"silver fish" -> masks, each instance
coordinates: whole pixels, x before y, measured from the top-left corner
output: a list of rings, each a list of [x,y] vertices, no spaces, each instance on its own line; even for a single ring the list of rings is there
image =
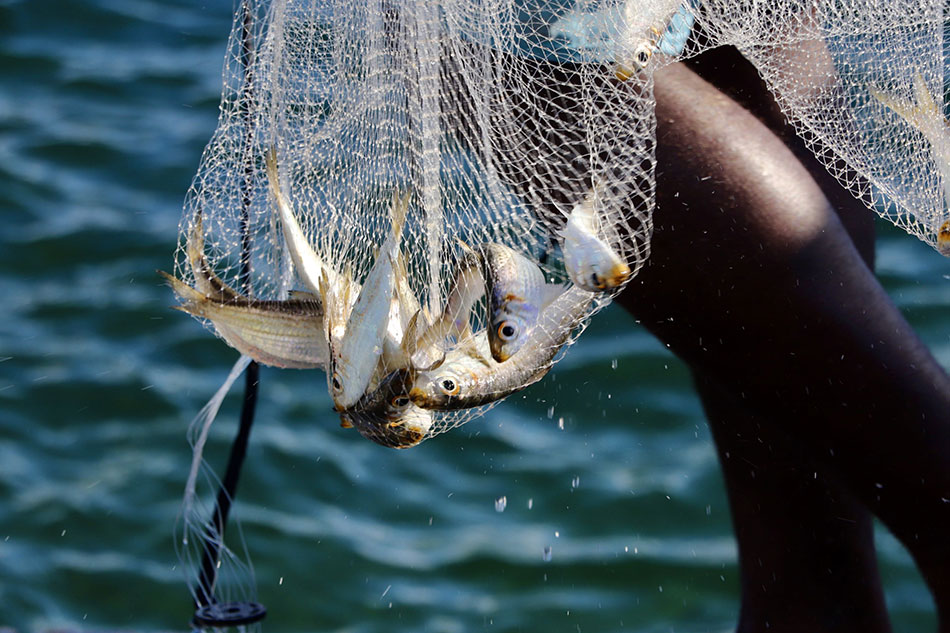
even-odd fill
[[[520,253],[500,244],[486,243],[476,248],[482,263],[482,274],[488,301],[488,339],[492,358],[499,362],[505,361],[521,349],[537,322],[542,309],[565,288],[560,286],[546,284],[543,272],[535,263]]]
[[[375,389],[367,393],[351,408],[341,412],[341,422],[344,427],[354,427],[365,437],[384,446],[403,449],[414,446],[422,441],[430,431],[433,420],[433,414],[413,404],[408,395],[413,383],[414,375],[410,370],[402,369],[389,373]]]
[[[203,253],[204,242],[201,215],[196,214],[185,249],[195,278],[195,288],[165,272],[158,271],[164,276],[183,303],[175,308],[194,316],[210,320],[216,331],[229,345],[260,363],[283,368],[324,368],[330,354],[323,333],[323,307],[318,297],[309,293],[294,293],[291,299],[283,301],[267,301],[250,299],[234,290],[214,273]]]
[[[532,330],[518,355],[502,364],[486,357],[487,337],[478,336],[466,340],[463,345],[451,351],[440,366],[432,370],[419,373],[409,394],[413,403],[422,408],[436,410],[454,410],[474,407],[501,399],[541,379],[550,369],[554,358],[570,337],[571,333],[586,313],[594,294],[572,285],[542,311],[537,326]]]
[[[598,180],[582,201],[575,205],[561,234],[565,266],[569,276],[575,285],[592,292],[609,290],[620,285],[631,277],[630,267],[623,261],[614,248],[607,244],[598,234],[598,219],[595,214],[595,206],[606,186],[604,180]]]
[[[346,300],[338,295],[324,270],[320,286],[320,293],[326,307],[330,352],[329,382],[331,395],[338,410],[342,411],[354,405],[365,392],[371,381],[383,351],[384,339],[388,329],[395,282],[393,267],[397,257],[402,230],[409,206],[409,194],[400,195],[394,191],[391,211],[392,228],[363,284],[341,331],[337,328]]]
[[[414,329],[415,333],[424,328],[410,343],[408,351],[414,368],[429,368],[435,366],[444,358],[446,341],[449,337],[460,338],[470,329],[469,319],[473,307],[485,292],[485,288],[481,270],[482,263],[479,255],[467,247],[463,247],[463,255],[459,261],[453,283],[441,313],[430,325],[420,325],[417,317]]]
[[[337,286],[348,282],[352,283],[352,279],[344,279],[314,251],[298,222],[287,198],[282,191],[279,179],[275,147],[271,147],[266,156],[266,170],[270,189],[276,202],[282,230],[292,261],[302,281],[314,292],[318,292],[322,275],[325,271],[332,286]],[[351,298],[355,301],[355,295]]]
[[[641,0],[627,0],[623,7],[625,34],[625,48],[633,48],[633,54],[617,60],[614,71],[617,78],[622,81],[627,80],[646,67],[658,47],[664,32],[683,3],[679,0],[655,0],[648,2]]]
[[[386,335],[384,341],[381,366],[376,372],[382,375],[397,369],[406,368],[410,366],[410,358],[407,335],[413,319],[422,309],[418,299],[410,286],[405,254],[399,253],[394,264],[394,273],[395,277],[394,294],[392,298]]]

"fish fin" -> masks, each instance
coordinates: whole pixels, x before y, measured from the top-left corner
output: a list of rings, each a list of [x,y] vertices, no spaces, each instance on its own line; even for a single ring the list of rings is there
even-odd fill
[[[195,278],[196,289],[208,297],[219,302],[226,302],[238,297],[239,293],[218,277],[213,271],[204,253],[203,213],[198,209],[193,218],[186,244],[186,256]]]
[[[411,190],[401,194],[398,189],[393,191],[393,197],[391,211],[391,216],[393,231],[394,235],[398,236],[401,234],[406,218],[408,214],[409,204],[411,197]]]
[[[347,429],[354,428],[354,427],[353,423],[346,419],[342,418],[341,417],[340,426],[342,428]]]
[[[483,356],[477,345],[474,334],[469,323],[467,321],[462,328],[459,336],[457,340],[457,348],[469,356],[486,366],[491,367],[490,361]]]
[[[413,368],[417,371],[426,372],[433,371],[441,367],[444,363],[446,359],[446,354],[444,349],[441,354],[440,358],[435,361],[427,367],[419,367]]]
[[[300,290],[291,290],[288,294],[288,298],[292,300],[310,302],[318,302],[323,303],[319,295],[313,292]]]
[[[910,102],[899,99],[880,90],[874,86],[869,84],[867,89],[871,95],[883,105],[896,113],[908,122],[916,126],[914,122],[915,114],[917,108]]]
[[[354,293],[353,271],[351,262],[347,262],[344,271],[342,279],[340,281],[340,302],[343,309],[347,315],[351,306],[357,299],[357,296],[352,296]]]
[[[933,96],[927,85],[922,73],[918,71],[914,76],[913,80],[915,91],[915,95],[917,102],[917,109],[922,115],[934,117],[937,116],[943,117]]]
[[[397,279],[408,278],[407,257],[403,251],[399,250],[393,263],[393,269]]]
[[[265,160],[268,182],[274,197],[279,199],[280,195],[279,182],[277,163],[277,154],[275,145],[271,145],[266,155]]]
[[[158,270],[157,272],[163,276],[177,296],[186,301],[199,302],[206,300],[206,296],[199,291],[165,271]]]
[[[867,85],[870,94],[882,104],[896,113],[914,128],[922,132],[927,136],[930,135],[928,121],[936,117],[943,118],[935,101],[927,86],[923,77],[919,72],[914,75],[914,86],[917,105],[884,92],[871,85]],[[928,138],[932,143],[933,139]]]
[[[473,249],[470,245],[460,238],[456,237],[456,241],[462,250],[465,255],[473,255],[477,254],[474,248]]]
[[[418,348],[418,336],[419,318],[421,314],[421,310],[417,310],[410,319],[404,331],[402,340],[400,346],[408,358],[412,358]]]
[[[318,291],[324,307],[324,333],[329,346],[331,342],[331,334],[333,330],[334,304],[331,294],[332,290],[330,285],[328,273],[324,269],[320,279]]]

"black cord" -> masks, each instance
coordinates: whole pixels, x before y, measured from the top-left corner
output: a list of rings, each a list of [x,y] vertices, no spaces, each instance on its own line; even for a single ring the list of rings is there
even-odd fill
[[[234,626],[260,621],[266,614],[266,609],[258,603],[218,603],[214,593],[221,547],[228,518],[236,493],[241,469],[245,458],[256,409],[259,385],[259,365],[251,360],[245,372],[244,396],[238,432],[233,442],[226,469],[216,499],[215,508],[204,535],[203,550],[195,598],[195,612],[193,623],[198,626]],[[242,189],[241,231],[242,235],[239,283],[247,295],[251,295],[249,210],[251,203],[251,186],[254,169],[254,158],[251,151],[253,139],[251,113],[252,77],[251,72],[253,57],[251,0],[243,0],[242,5],[242,48],[241,61],[244,68],[244,79],[240,106],[245,125],[244,176]]]

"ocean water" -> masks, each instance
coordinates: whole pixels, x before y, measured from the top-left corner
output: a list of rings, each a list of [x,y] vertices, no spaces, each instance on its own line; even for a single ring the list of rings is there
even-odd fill
[[[20,630],[184,630],[191,615],[190,597],[174,552],[172,533],[191,456],[185,440],[186,425],[226,376],[237,355],[193,320],[167,308],[174,300],[154,270],[171,268],[182,198],[216,122],[223,54],[231,18],[231,0],[0,0],[0,297],[0,625]],[[389,451],[338,427],[320,373],[263,369],[258,413],[236,506],[272,631],[729,631],[735,624],[738,602],[736,555],[726,499],[711,439],[684,366],[618,308],[601,314],[547,380],[512,398],[480,419],[408,451]],[[945,367],[950,365],[950,264],[921,243],[881,224],[879,273],[889,292]],[[933,629],[931,600],[902,547],[882,529],[878,541],[887,597],[897,631]],[[207,456],[220,472],[236,425],[237,397],[231,397],[212,431]]]

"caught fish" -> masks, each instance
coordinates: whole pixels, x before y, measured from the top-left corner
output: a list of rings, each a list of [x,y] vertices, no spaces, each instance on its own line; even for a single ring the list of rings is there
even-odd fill
[[[214,273],[204,254],[203,214],[198,210],[192,221],[185,248],[187,259],[193,273],[197,290],[209,299],[220,302],[232,300],[238,297],[238,293],[230,287]]]
[[[595,207],[607,184],[602,180],[597,180],[583,200],[574,206],[560,235],[563,241],[562,249],[567,273],[575,285],[592,292],[609,290],[622,284],[630,278],[631,270],[614,248],[598,235],[598,219],[595,212]]]
[[[431,368],[445,356],[445,340],[450,337],[459,338],[469,327],[469,319],[473,307],[485,292],[485,287],[481,270],[482,266],[481,257],[469,248],[463,245],[463,255],[458,264],[454,279],[441,314],[428,326],[420,325],[417,320],[413,330],[418,331],[424,327],[411,343],[408,350],[413,366],[419,368]]]
[[[945,205],[950,209],[950,126],[943,114],[943,110],[930,91],[922,74],[918,72],[914,74],[913,83],[916,103],[912,103],[884,93],[872,85],[868,85],[869,92],[882,104],[893,111],[921,133],[929,143],[934,161],[943,181]],[[936,239],[938,251],[945,256],[950,256],[950,221],[945,221],[937,231]]]
[[[276,152],[276,148],[271,147],[266,156],[266,170],[270,189],[276,201],[283,234],[292,260],[300,278],[314,292],[318,292],[323,271],[327,273],[331,285],[338,285],[341,281],[338,274],[330,267],[322,259],[313,249],[296,219],[289,202],[281,188],[279,179]]]
[[[240,294],[215,275],[203,253],[204,243],[201,214],[196,214],[185,249],[196,281],[194,288],[164,271],[158,271],[164,276],[183,303],[175,308],[197,317],[210,320],[216,331],[229,345],[260,363],[276,367],[305,369],[325,367],[329,356],[327,344],[323,334],[323,307],[318,297],[309,293],[294,293],[291,299],[283,301],[265,301],[252,299]]]
[[[389,373],[375,389],[365,394],[352,408],[341,412],[342,425],[355,427],[365,437],[384,446],[403,449],[414,446],[424,439],[432,427],[433,414],[413,404],[408,395],[413,383],[413,373],[405,368]]]
[[[437,368],[419,373],[409,394],[413,403],[422,408],[436,410],[452,410],[469,408],[489,403],[505,397],[541,379],[550,369],[554,358],[570,337],[571,333],[584,317],[595,294],[572,285],[542,311],[539,321],[516,356],[503,363],[498,363],[489,357],[487,336],[477,336],[467,339],[457,348],[451,351]]]
[[[394,191],[391,211],[392,231],[385,241],[352,306],[341,329],[340,319],[345,312],[346,296],[341,297],[337,287],[333,286],[325,269],[320,282],[320,294],[325,306],[330,356],[329,378],[331,395],[338,410],[342,411],[354,405],[365,392],[371,381],[383,350],[384,341],[388,328],[395,282],[393,267],[398,254],[402,230],[409,206],[409,194],[400,195]]]
[[[208,319],[222,338],[235,349],[262,364],[276,367],[301,369],[322,368],[326,366],[329,354],[323,332],[323,310],[319,299],[312,295],[310,299],[293,299],[285,301],[258,301],[243,296],[224,302],[209,297],[167,273],[161,272],[183,302],[177,309],[200,318]]]
[[[623,8],[626,48],[634,50],[632,56],[617,61],[614,71],[616,77],[622,81],[626,81],[647,66],[654,53],[660,48],[660,41],[676,14],[685,12],[691,19],[692,15],[683,5],[682,0],[653,0],[649,2],[642,0],[627,0]]]
[[[626,81],[647,66],[656,51],[660,50],[669,54],[676,54],[685,42],[685,37],[692,23],[692,13],[683,6],[682,0],[629,0],[621,4],[606,7],[594,12],[577,10],[565,13],[549,26],[549,36],[553,39],[564,39],[571,50],[581,52],[590,61],[599,62],[615,60],[614,73],[620,81]],[[684,42],[677,42],[672,46],[663,46],[661,41],[670,36],[667,29],[679,14],[678,10],[684,14],[681,19],[685,21]]]
[[[386,334],[384,341],[380,372],[384,374],[397,369],[407,368],[411,363],[407,336],[412,337],[409,330],[414,317],[421,312],[421,306],[418,299],[410,286],[405,254],[400,253],[394,263],[394,292],[391,303]]]
[[[521,349],[537,322],[542,309],[565,288],[559,285],[547,284],[540,268],[531,260],[510,248],[499,244],[485,243],[478,247],[488,306],[488,339],[492,358],[499,362],[505,361]]]

